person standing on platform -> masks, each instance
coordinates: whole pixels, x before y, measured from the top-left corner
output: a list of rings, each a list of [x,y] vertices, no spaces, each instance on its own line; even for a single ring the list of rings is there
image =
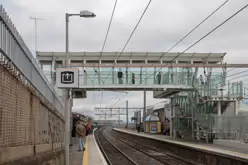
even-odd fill
[[[85,151],[85,144],[84,140],[85,142],[86,133],[86,129],[84,125],[86,125],[85,121],[80,121],[77,125],[76,129],[78,140],[79,138],[79,151],[83,151],[81,150]]]
[[[156,78],[157,78],[158,84],[161,84],[161,75],[162,77],[161,72],[159,72]]]
[[[117,74],[119,82],[119,84],[123,84],[123,72],[121,70],[120,68]]]
[[[132,73],[132,84],[135,84],[135,75],[136,74]]]
[[[204,84],[203,76],[201,74],[199,80],[200,78],[200,84]]]

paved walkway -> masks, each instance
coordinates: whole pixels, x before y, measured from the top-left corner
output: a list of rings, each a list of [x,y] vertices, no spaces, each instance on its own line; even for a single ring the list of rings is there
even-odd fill
[[[78,140],[77,138],[72,138],[72,142],[73,146],[70,147],[70,151],[71,165],[82,165],[83,163],[83,158],[84,154],[81,150],[81,152],[77,150],[79,149]]]
[[[73,146],[70,148],[71,156],[71,165],[107,165],[107,164],[101,152],[98,147],[93,134],[86,137],[85,148],[87,149],[83,152],[78,151],[79,146],[78,145],[78,140],[77,138],[73,138],[72,141]]]

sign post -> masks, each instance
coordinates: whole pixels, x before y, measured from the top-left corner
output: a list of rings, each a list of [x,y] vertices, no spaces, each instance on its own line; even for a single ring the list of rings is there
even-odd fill
[[[72,88],[79,88],[79,72],[78,68],[57,68],[56,71],[56,84],[58,88],[60,88],[64,89],[63,98],[65,102],[65,149],[66,165],[70,165],[69,156],[69,146],[71,139],[71,135],[70,137],[71,131],[71,121],[72,95],[71,97]]]

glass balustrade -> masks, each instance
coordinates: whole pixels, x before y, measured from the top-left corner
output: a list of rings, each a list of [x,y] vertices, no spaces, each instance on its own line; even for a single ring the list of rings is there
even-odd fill
[[[80,75],[84,77],[83,79],[84,79],[83,85],[136,85],[136,86],[141,84],[142,85],[167,85],[171,84],[176,85],[187,85],[191,86],[192,84],[193,77],[193,73],[188,71],[182,70],[172,70],[166,69],[159,71],[154,68],[120,68],[116,69],[110,68],[101,68],[101,71],[92,68],[88,68],[84,70],[86,71],[80,71]]]

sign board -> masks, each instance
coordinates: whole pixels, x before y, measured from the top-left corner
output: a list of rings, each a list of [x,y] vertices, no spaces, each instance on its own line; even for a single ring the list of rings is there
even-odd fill
[[[157,133],[157,123],[150,123],[150,133]]]
[[[79,70],[76,68],[57,68],[56,73],[56,84],[58,88],[78,88],[79,86]]]
[[[86,91],[72,91],[73,95],[73,98],[87,98],[87,94]]]
[[[131,117],[131,120],[137,120],[137,118],[135,117]]]

